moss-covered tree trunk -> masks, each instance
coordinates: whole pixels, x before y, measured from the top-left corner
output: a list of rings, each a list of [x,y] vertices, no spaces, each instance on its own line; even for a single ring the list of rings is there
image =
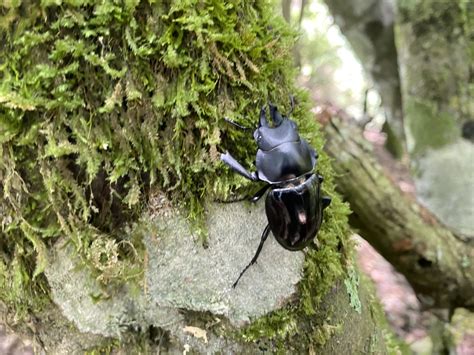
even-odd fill
[[[473,54],[474,12],[473,3],[468,1],[406,1],[400,0],[399,4],[396,36],[401,75],[405,130],[407,137],[407,146],[414,166],[417,194],[421,201],[444,223],[459,233],[474,235],[474,227],[472,219],[474,212],[474,165],[472,159],[474,148],[472,131],[474,113],[472,72]]]
[[[124,348],[132,352],[148,352],[160,349],[175,352],[254,352],[265,350],[291,352],[357,353],[389,351],[390,337],[369,287],[362,283],[353,263],[346,208],[334,191],[333,173],[327,157],[321,153],[317,169],[325,178],[323,188],[333,199],[316,243],[303,252],[286,252],[271,238],[265,246],[258,264],[252,267],[235,290],[230,286],[254,252],[266,221],[263,206],[211,202],[251,193],[258,189],[227,169],[219,160],[219,153],[227,150],[250,167],[256,150],[251,133],[237,131],[222,119],[226,115],[247,126],[254,126],[259,108],[271,100],[284,112],[289,109],[289,94],[297,95],[298,105],[292,118],[298,123],[301,134],[320,152],[323,142],[311,115],[306,95],[294,87],[291,64],[291,44],[295,38],[267,1],[180,1],[170,2],[105,0],[99,3],[87,1],[28,1],[6,2],[0,8],[0,144],[1,227],[0,298],[8,326],[32,337],[46,352],[69,353],[82,350]]]

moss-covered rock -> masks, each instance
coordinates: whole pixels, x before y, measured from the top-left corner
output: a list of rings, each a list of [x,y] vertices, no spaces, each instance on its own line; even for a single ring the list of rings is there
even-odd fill
[[[2,226],[0,296],[15,314],[33,312],[45,319],[59,319],[47,310],[51,297],[80,331],[120,338],[119,345],[114,341],[98,342],[99,351],[123,345],[128,336],[141,348],[157,337],[169,339],[170,348],[181,352],[188,349],[204,352],[219,350],[255,352],[259,347],[275,350],[307,351],[334,343],[334,335],[362,321],[367,322],[356,335],[365,338],[368,332],[377,332],[377,321],[367,313],[366,298],[358,299],[357,275],[349,273],[352,263],[347,220],[348,208],[334,192],[333,174],[327,156],[320,154],[317,169],[325,178],[323,189],[333,198],[316,245],[303,252],[287,253],[272,240],[267,243],[260,263],[249,270],[235,291],[229,287],[254,252],[265,218],[261,206],[217,205],[210,200],[225,200],[232,195],[245,196],[259,189],[225,167],[219,160],[219,153],[229,149],[238,160],[251,167],[257,150],[250,133],[238,131],[223,120],[226,115],[246,126],[254,126],[260,107],[270,100],[284,112],[289,110],[289,94],[295,95],[298,103],[292,117],[298,124],[300,132],[320,153],[323,143],[311,113],[307,95],[295,88],[290,49],[295,37],[283,20],[273,14],[271,1],[203,1],[193,0],[166,2],[104,0],[100,2],[75,0],[33,2],[28,0],[4,3],[0,9],[0,42],[7,44],[0,49],[0,178],[3,191],[0,213]],[[383,350],[386,344],[377,336],[368,342]],[[43,324],[44,338],[55,339]],[[365,341],[356,341],[355,350]]]
[[[52,289],[52,296],[64,315],[82,332],[122,339],[116,346],[131,346],[124,341],[131,333],[148,334],[154,328],[167,336],[160,346],[172,352],[181,352],[186,349],[201,353],[230,352],[254,352],[259,349],[300,352],[311,350],[318,352],[335,354],[360,350],[378,353],[396,353],[397,346],[390,347],[390,334],[380,309],[370,292],[371,288],[359,282],[359,272],[351,266],[348,276],[344,278],[337,269],[329,270],[321,268],[323,280],[333,280],[312,288],[312,298],[306,299],[300,290],[305,287],[304,262],[307,268],[313,264],[317,256],[328,252],[327,246],[321,245],[319,250],[311,250],[305,261],[303,253],[293,253],[282,249],[272,237],[267,241],[257,264],[250,269],[235,290],[231,286],[236,277],[255,251],[265,220],[261,204],[255,207],[246,203],[230,204],[212,204],[207,207],[209,232],[207,249],[193,246],[189,222],[173,209],[160,209],[159,214],[145,217],[141,222],[151,224],[144,236],[147,259],[144,282],[140,290],[126,284],[120,288],[103,288],[87,269],[79,268],[80,262],[71,246],[58,243],[46,273]],[[145,338],[144,345],[152,340]],[[306,307],[312,303],[314,308]]]
[[[162,3],[151,1],[97,1],[20,1],[3,3],[0,8],[0,98],[0,176],[3,193],[1,199],[2,249],[2,298],[19,308],[34,309],[41,306],[38,296],[47,290],[42,273],[47,263],[47,248],[59,237],[65,237],[74,245],[84,264],[105,275],[104,282],[129,280],[138,274],[135,261],[120,264],[120,270],[98,264],[91,249],[102,243],[116,260],[125,261],[143,250],[140,240],[123,232],[127,224],[137,219],[147,202],[150,186],[161,189],[186,212],[201,240],[205,240],[204,219],[201,197],[227,196],[229,192],[247,184],[220,164],[218,151],[231,148],[239,159],[249,162],[253,161],[252,138],[230,129],[222,118],[227,115],[251,125],[260,105],[270,100],[282,106],[289,105],[288,95],[296,92],[292,82],[290,46],[294,37],[282,19],[274,15],[271,4],[266,1],[201,2],[196,0]],[[303,106],[294,115],[299,120],[310,113]],[[305,132],[314,124],[304,124],[301,129]]]
[[[459,354],[469,353],[474,350],[474,314],[470,311],[466,309],[462,308],[458,308],[454,310],[451,322],[447,327],[446,331],[446,335],[449,341],[450,345],[450,351],[455,352]]]

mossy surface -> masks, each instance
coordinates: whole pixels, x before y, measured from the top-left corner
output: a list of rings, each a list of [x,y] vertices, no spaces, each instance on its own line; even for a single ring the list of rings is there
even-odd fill
[[[226,115],[252,126],[260,106],[270,100],[288,108],[288,95],[296,93],[292,83],[290,46],[294,36],[282,20],[274,15],[269,1],[182,1],[159,3],[152,1],[80,1],[20,1],[3,3],[0,9],[0,156],[2,243],[2,299],[26,306],[47,290],[42,274],[47,262],[47,248],[59,236],[66,236],[86,263],[100,275],[107,271],[107,281],[130,279],[139,274],[140,239],[124,232],[125,225],[135,220],[146,204],[150,186],[164,191],[177,203],[184,207],[199,232],[204,236],[202,197],[225,196],[229,191],[246,185],[219,162],[219,150],[230,149],[240,159],[249,163],[253,160],[252,137],[228,128],[222,117]],[[299,119],[309,112],[300,108],[294,115]]]
[[[36,310],[49,300],[48,289],[43,274],[47,261],[48,249],[60,236],[73,245],[82,262],[104,284],[130,282],[141,279],[143,266],[142,232],[134,224],[146,206],[150,189],[163,191],[174,204],[185,210],[197,233],[205,234],[203,199],[225,199],[233,193],[242,194],[257,189],[219,162],[219,152],[228,150],[246,166],[252,166],[256,148],[252,135],[229,126],[222,118],[227,115],[244,126],[254,126],[261,106],[271,100],[283,112],[289,112],[289,95],[296,95],[297,105],[292,117],[298,124],[300,132],[320,153],[317,169],[325,178],[324,189],[333,199],[318,237],[318,247],[307,251],[299,301],[256,322],[243,332],[243,337],[249,340],[265,337],[282,341],[301,333],[312,339],[314,331],[298,328],[297,320],[316,315],[321,301],[337,281],[345,277],[346,261],[352,247],[348,241],[347,207],[334,192],[334,183],[329,160],[322,152],[323,141],[311,113],[308,95],[294,87],[291,49],[295,35],[281,18],[274,16],[271,1],[201,1],[193,0],[158,3],[154,1],[69,1],[23,1],[4,3],[0,10],[0,42],[6,43],[0,50],[0,177],[2,190],[0,220],[2,224],[0,296],[17,312]]]
[[[463,0],[450,2],[410,0],[399,1],[398,8],[399,15],[396,29],[401,75],[408,148],[413,157],[418,158],[429,148],[435,149],[452,142],[460,137],[462,124],[471,119],[474,109],[472,98],[473,85],[470,76],[470,68],[468,63],[472,62],[473,54],[472,35],[473,31],[472,26],[473,17],[472,4]]]
[[[459,308],[455,310],[450,324],[445,331],[450,347],[456,351],[462,352],[463,348],[468,348],[470,343],[470,339],[474,336],[474,314],[470,311],[463,308]]]
[[[433,102],[407,98],[405,104],[405,112],[408,117],[406,125],[408,145],[413,154],[420,154],[425,153],[430,149],[438,149],[448,144],[453,143],[460,137],[460,128],[456,123],[451,114],[447,112],[440,112]]]

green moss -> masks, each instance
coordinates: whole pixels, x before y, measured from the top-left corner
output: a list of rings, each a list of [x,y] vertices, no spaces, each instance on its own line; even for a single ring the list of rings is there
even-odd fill
[[[440,111],[436,108],[435,104],[427,101],[408,99],[405,104],[405,111],[408,116],[407,121],[407,125],[408,145],[414,144],[410,149],[414,154],[420,154],[431,148],[433,149],[440,148],[445,145],[454,142],[460,135],[460,130],[452,116],[449,113]]]
[[[399,160],[403,157],[404,149],[403,142],[399,138],[390,124],[386,121],[382,127],[382,132],[384,132],[386,136],[386,141],[384,146],[390,153],[393,157]]]
[[[335,334],[343,329],[343,328],[341,324],[337,325],[331,325],[326,323],[321,326],[316,328],[314,332],[313,338],[311,343],[319,346],[324,346],[331,337]]]
[[[370,345],[371,349],[370,353],[375,353],[372,350],[377,349],[378,343],[383,341],[385,345],[388,354],[393,355],[412,354],[412,352],[407,344],[397,337],[388,323],[382,306],[375,295],[376,293],[374,284],[366,275],[362,274],[360,280],[361,286],[369,290],[368,308],[375,325],[381,330],[382,339],[375,337],[371,338]]]
[[[119,349],[121,348],[120,343],[120,341],[116,339],[108,339],[102,344],[98,346],[91,349],[86,349],[88,350],[84,351],[84,355],[109,355],[114,353]]]
[[[0,175],[2,191],[1,208],[3,262],[11,279],[20,279],[24,289],[40,286],[32,279],[45,269],[47,248],[59,236],[65,236],[73,243],[84,262],[107,280],[124,281],[123,263],[109,263],[106,268],[98,259],[124,261],[135,256],[132,250],[140,250],[139,241],[129,238],[124,228],[138,217],[146,204],[151,185],[167,193],[172,200],[186,210],[198,234],[205,235],[202,197],[223,197],[246,186],[245,182],[220,164],[218,152],[228,149],[241,160],[251,164],[254,152],[252,138],[229,127],[222,118],[226,115],[248,125],[253,125],[260,106],[270,100],[288,109],[288,96],[294,92],[290,47],[295,36],[281,19],[273,15],[272,6],[268,1],[202,1],[192,0],[158,4],[152,1],[129,1],[124,7],[121,1],[108,0],[99,2],[80,1],[18,1],[0,5],[0,42],[4,44],[0,50]],[[17,260],[28,277],[22,277],[9,266],[17,254],[23,255]],[[94,251],[99,246],[111,246],[102,253]],[[298,109],[297,119],[308,113]]]
[[[454,312],[452,318],[451,323],[447,330],[445,330],[447,340],[449,341],[452,348],[460,347],[463,342],[467,343],[467,339],[468,339],[474,335],[474,314],[467,309],[461,308],[457,308]]]
[[[204,234],[202,197],[224,199],[233,194],[247,193],[249,183],[226,167],[219,161],[219,152],[227,150],[246,165],[252,166],[256,147],[251,135],[235,130],[222,119],[226,115],[246,126],[253,126],[257,120],[259,108],[270,100],[284,112],[289,110],[289,94],[296,95],[298,103],[292,117],[297,121],[300,132],[321,153],[317,169],[325,178],[324,189],[333,199],[318,237],[318,247],[307,252],[299,301],[256,321],[239,335],[248,342],[264,337],[280,344],[299,335],[309,344],[315,340],[319,345],[331,336],[336,326],[326,322],[307,329],[300,326],[317,314],[320,303],[337,281],[346,278],[346,262],[351,250],[347,220],[348,208],[336,194],[329,159],[322,153],[323,141],[311,112],[308,95],[294,87],[291,51],[294,35],[282,19],[274,16],[268,1],[177,1],[168,5],[151,1],[122,2],[106,0],[99,3],[76,0],[57,3],[24,1],[17,6],[0,6],[0,41],[7,44],[0,53],[0,178],[4,194],[0,211],[4,235],[2,265],[10,279],[1,279],[1,289],[9,289],[10,295],[2,295],[13,307],[33,310],[48,293],[42,274],[46,260],[45,251],[60,236],[64,236],[97,278],[107,284],[140,280],[143,259],[140,232],[134,233],[133,224],[146,206],[150,188],[165,192],[172,201],[187,211],[196,231]],[[7,287],[20,276],[17,289]],[[32,290],[28,295],[19,298],[20,290]],[[19,269],[12,268],[10,260],[18,260]]]
[[[357,272],[354,268],[350,268],[348,274],[348,276],[344,281],[350,300],[351,307],[357,312],[360,314],[362,310],[362,308],[358,293],[359,281],[359,276]]]

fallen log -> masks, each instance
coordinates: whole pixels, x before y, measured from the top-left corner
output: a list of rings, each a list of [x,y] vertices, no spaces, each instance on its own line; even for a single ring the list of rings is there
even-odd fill
[[[344,114],[330,115],[326,114],[323,124],[327,139],[325,150],[333,159],[332,165],[338,176],[337,182],[339,191],[350,204],[353,213],[350,218],[351,225],[374,247],[405,276],[416,292],[423,305],[429,308],[444,308],[453,309],[460,306],[473,309],[474,303],[474,240],[458,235],[444,226],[428,211],[413,198],[404,193],[400,189],[388,176],[375,158],[370,143],[365,140],[362,129],[348,119],[341,118]]]

